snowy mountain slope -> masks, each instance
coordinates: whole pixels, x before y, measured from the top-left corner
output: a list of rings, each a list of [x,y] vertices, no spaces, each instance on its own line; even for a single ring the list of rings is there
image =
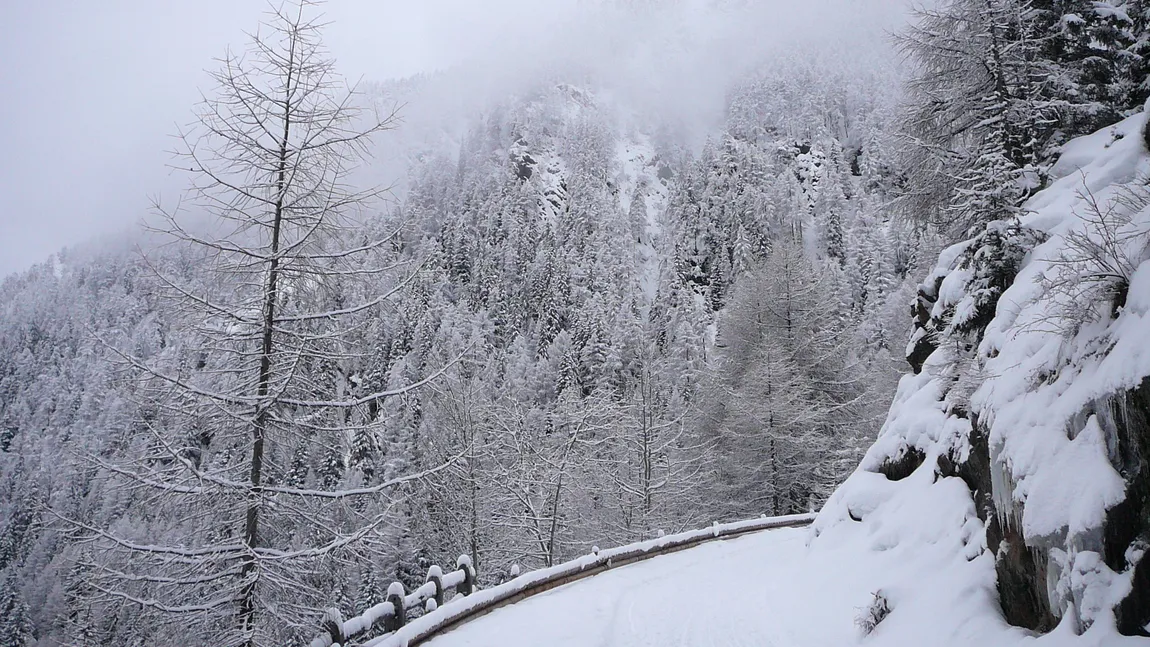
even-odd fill
[[[387,540],[373,545],[373,557],[344,562],[287,595],[298,600],[327,596],[298,627],[269,619],[269,630],[311,637],[323,608],[334,605],[347,616],[381,602],[390,576],[412,586],[422,583],[425,562],[472,552],[485,585],[499,580],[513,564],[528,568],[585,554],[593,544],[626,544],[655,534],[748,515],[805,511],[854,466],[882,419],[824,404],[861,386],[864,373],[802,394],[822,423],[818,437],[787,446],[789,477],[759,459],[791,426],[710,452],[714,438],[753,429],[755,413],[706,415],[712,427],[695,424],[694,402],[722,405],[731,395],[712,379],[753,356],[717,349],[717,318],[740,275],[767,261],[770,240],[793,230],[793,220],[808,226],[812,176],[791,173],[797,150],[823,150],[818,186],[841,216],[838,258],[844,263],[841,309],[858,316],[863,358],[886,351],[867,330],[900,330],[864,323],[884,319],[886,302],[901,304],[906,267],[889,261],[911,244],[873,217],[888,178],[875,105],[834,74],[790,83],[783,74],[748,80],[728,129],[694,156],[655,122],[628,113],[611,94],[551,81],[534,93],[516,94],[424,144],[408,142],[421,155],[403,204],[380,217],[410,237],[397,253],[426,270],[347,343],[365,351],[365,361],[308,370],[333,396],[418,381],[459,353],[469,357],[433,388],[365,408],[371,428],[324,430],[323,441],[309,433],[275,448],[275,480],[355,488],[439,465],[474,445],[485,457],[479,471],[448,468],[397,501]],[[153,515],[154,502],[109,495],[104,477],[77,457],[112,446],[118,460],[135,461],[141,427],[132,378],[116,371],[112,353],[91,338],[124,340],[142,357],[174,357],[197,338],[175,321],[146,264],[125,247],[109,260],[45,266],[0,288],[0,431],[0,580],[13,583],[0,593],[0,608],[19,608],[20,635],[43,644],[71,644],[69,632],[87,632],[103,644],[186,644],[188,630],[144,619],[139,609],[117,603],[107,613],[65,583],[85,581],[85,554],[40,521],[52,501],[65,501],[62,513],[155,536],[187,527],[182,506],[169,517]],[[826,105],[826,123],[850,122],[851,129],[812,132],[788,105]],[[877,412],[894,388],[883,356],[867,374]],[[199,265],[173,253],[155,253],[149,261],[197,282]],[[859,437],[842,453],[822,452],[823,439],[848,427]],[[174,440],[225,458],[237,455],[211,438],[182,438]],[[340,294],[378,294],[378,283],[358,280],[331,286]],[[572,418],[587,421],[597,437],[553,433]],[[210,501],[204,507],[221,526],[232,526],[228,513]],[[704,460],[728,466],[723,474],[700,467]],[[775,377],[745,391],[748,402]],[[786,374],[787,384],[808,380],[807,373]],[[836,139],[867,141],[861,152]],[[99,308],[66,308],[67,303],[99,303]],[[822,335],[831,329],[821,324],[803,328]]]
[[[1009,623],[1049,634],[1043,644],[1122,644],[1119,633],[1145,635],[1149,615],[1147,566],[1142,558],[1150,536],[1147,484],[1150,473],[1150,409],[1150,264],[1146,261],[1150,221],[1149,158],[1139,133],[1146,119],[1143,113],[1066,146],[1050,187],[1031,198],[1021,223],[994,222],[974,238],[944,251],[932,276],[921,286],[916,307],[917,329],[907,353],[918,374],[904,376],[883,431],[857,471],[828,502],[816,524],[814,545],[870,538],[873,543],[860,559],[892,551],[942,550],[932,578],[954,579],[944,594],[955,610],[933,633],[940,641],[967,644],[961,636],[976,618],[988,627]],[[920,604],[926,585],[893,571],[876,585],[889,592],[895,611],[876,631],[876,638],[922,620],[900,612],[900,605]],[[977,609],[968,600],[984,600]]]
[[[639,264],[639,278],[647,307],[656,297],[660,270],[659,245],[664,231],[658,217],[666,208],[668,200],[668,188],[660,172],[670,172],[662,162],[647,136],[635,133],[616,142],[615,164],[619,171],[615,181],[617,186],[621,212],[627,216],[637,230],[635,243]]]
[[[749,644],[786,645],[1135,645],[1146,619],[1141,558],[1147,544],[1147,378],[1150,370],[1150,263],[1146,263],[1150,192],[1144,187],[1150,163],[1139,134],[1146,118],[1137,116],[1067,146],[1051,187],[1033,197],[1021,223],[994,222],[976,237],[942,252],[937,268],[921,289],[916,311],[918,330],[908,350],[917,374],[904,376],[882,434],[859,468],[828,502],[811,531],[774,531],[694,549],[592,578],[504,609],[433,641],[436,646],[514,644],[582,645]],[[855,621],[869,616],[878,623],[867,633]]]

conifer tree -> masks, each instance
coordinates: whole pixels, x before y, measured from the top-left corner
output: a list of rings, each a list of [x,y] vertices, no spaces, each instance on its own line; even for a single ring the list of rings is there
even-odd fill
[[[9,577],[4,584],[3,591],[0,591],[0,647],[30,647],[35,641],[35,637],[27,606],[23,599],[14,577]]]
[[[901,207],[914,219],[943,226],[953,237],[964,236],[970,228],[1008,215],[1028,193],[1043,185],[1043,147],[1056,116],[1048,95],[1043,91],[1049,72],[1035,61],[1041,38],[1029,28],[1029,0],[949,0],[935,8],[918,10],[915,24],[900,35],[900,44],[912,67],[909,113],[905,123],[904,158],[909,180],[901,195]]]

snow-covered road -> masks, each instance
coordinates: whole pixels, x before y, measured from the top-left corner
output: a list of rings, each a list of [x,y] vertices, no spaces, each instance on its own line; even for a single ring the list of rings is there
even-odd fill
[[[898,483],[877,474],[855,474],[855,491],[839,504],[865,511],[866,521],[819,519],[813,528],[779,528],[708,543],[601,573],[495,610],[424,643],[432,647],[844,647],[862,645],[868,647],[1126,647],[1148,647],[1150,640],[1117,636],[1112,622],[1097,622],[1081,636],[1068,625],[1042,636],[1006,624],[996,601],[993,557],[983,550],[966,485],[958,478],[936,479],[929,469],[920,471]],[[855,623],[880,590],[893,610],[872,634],[864,636]]]
[[[828,590],[818,595],[804,567],[808,529],[778,529],[711,543],[613,570],[545,593],[498,610],[426,643],[433,647],[543,647],[737,646],[782,647],[850,643],[858,637],[853,624],[855,608]]]

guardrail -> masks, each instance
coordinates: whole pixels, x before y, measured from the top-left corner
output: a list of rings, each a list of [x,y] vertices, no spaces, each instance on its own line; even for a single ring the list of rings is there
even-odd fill
[[[439,566],[433,565],[429,569],[425,583],[410,593],[405,593],[403,585],[399,582],[393,582],[389,587],[385,601],[371,607],[358,616],[345,620],[337,609],[329,609],[321,622],[324,632],[311,641],[308,647],[342,647],[352,640],[369,633],[378,628],[385,632],[393,632],[406,625],[408,610],[422,607],[431,612],[443,605],[448,591],[454,591],[460,596],[470,596],[475,589],[476,574],[468,555],[461,555],[457,561],[457,570],[444,574]]]
[[[430,567],[426,583],[410,593],[405,593],[402,584],[395,582],[389,588],[386,601],[372,607],[358,616],[344,620],[337,610],[329,610],[323,620],[324,634],[316,637],[308,647],[350,647],[350,641],[363,640],[361,647],[414,647],[441,633],[507,605],[569,583],[618,567],[714,541],[770,529],[811,525],[815,517],[814,513],[740,521],[657,538],[606,550],[593,549],[592,553],[558,565],[526,573],[489,589],[475,590],[475,569],[466,555],[460,557],[455,571],[445,574],[436,566]],[[407,611],[422,607],[427,610],[422,616],[409,621]],[[458,594],[445,604],[446,593],[453,590]],[[367,637],[381,629],[383,635]]]

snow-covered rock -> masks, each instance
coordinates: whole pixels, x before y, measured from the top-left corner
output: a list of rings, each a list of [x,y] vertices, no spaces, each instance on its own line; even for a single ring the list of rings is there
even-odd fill
[[[916,330],[906,351],[915,373],[903,378],[883,430],[858,469],[828,502],[816,523],[811,546],[849,544],[873,553],[897,550],[938,555],[937,577],[949,581],[952,615],[941,617],[931,644],[956,644],[965,627],[1006,622],[1046,634],[1042,644],[1121,644],[1122,635],[1150,636],[1150,562],[1142,559],[1150,542],[1150,261],[1150,159],[1142,139],[1145,112],[1066,145],[1048,187],[1031,198],[1020,221],[990,223],[979,235],[944,251],[934,272],[921,286],[914,308]],[[894,570],[881,586],[895,609],[879,628],[910,621],[898,602],[924,592],[940,595],[921,575]],[[962,601],[972,597],[998,600],[1002,617]]]

